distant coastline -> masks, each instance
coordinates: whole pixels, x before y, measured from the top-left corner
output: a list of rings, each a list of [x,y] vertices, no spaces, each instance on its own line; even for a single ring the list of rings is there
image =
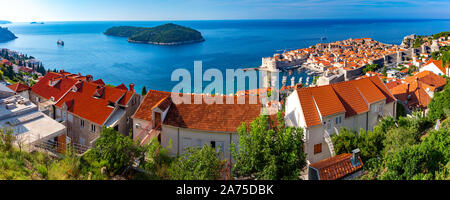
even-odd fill
[[[174,42],[166,43],[162,42],[140,41],[130,40],[129,38],[128,42],[132,43],[149,44],[168,46],[181,45],[188,44],[197,43],[205,41],[205,39],[201,38],[203,39],[194,40],[179,42]]]

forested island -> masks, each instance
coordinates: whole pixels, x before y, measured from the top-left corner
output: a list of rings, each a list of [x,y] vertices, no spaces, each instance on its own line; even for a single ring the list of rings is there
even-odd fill
[[[0,42],[3,42],[12,40],[17,38],[12,32],[7,29],[9,28],[6,28],[0,27]]]
[[[186,27],[178,25],[171,23],[166,24],[154,27],[145,27],[123,26],[112,27],[105,31],[104,35],[123,37],[128,37],[129,42],[137,43],[141,43],[163,45],[178,45],[191,43],[200,42],[204,41],[204,39],[199,31]]]

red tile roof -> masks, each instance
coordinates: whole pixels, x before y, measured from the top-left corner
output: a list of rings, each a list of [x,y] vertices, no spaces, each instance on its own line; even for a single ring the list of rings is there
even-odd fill
[[[371,80],[366,78],[367,79],[361,79],[352,81],[353,85],[357,88],[359,92],[361,92],[363,97],[368,103],[372,103],[387,99],[386,98],[386,96],[379,90],[378,90],[377,86],[372,83]]]
[[[386,99],[386,103],[389,103],[395,100],[394,96],[390,92],[388,88],[381,81],[378,76],[368,77],[361,79],[316,87],[302,88],[296,90],[299,97],[300,102],[307,127],[321,124],[321,116],[327,116],[345,112],[345,117],[350,117],[354,115],[363,113],[369,111],[369,104]]]
[[[406,82],[391,88],[391,91],[395,96],[398,99],[405,102],[406,100],[406,106],[409,107],[411,106],[416,107],[426,108],[430,102],[431,98],[426,91],[427,89],[433,92],[443,88],[446,83],[446,79],[429,71],[423,71],[411,77],[407,77],[403,80]],[[408,100],[408,95],[410,97]]]
[[[106,85],[102,79],[97,79],[99,80],[92,81],[92,82],[97,84],[100,85]]]
[[[159,91],[153,90],[149,90],[145,97],[144,98],[141,104],[135,113],[133,117],[134,118],[142,119],[148,121],[152,121],[152,108],[154,108],[160,101],[169,97],[170,97],[171,93],[169,92]]]
[[[350,153],[345,153],[314,163],[309,166],[317,170],[319,174],[320,180],[336,180],[342,178],[355,172],[359,170],[364,166],[360,157],[358,157],[360,164],[356,166],[352,166],[354,165],[351,163],[351,157],[354,155]]]
[[[381,80],[379,77],[369,77],[369,79],[372,83],[376,85],[379,90],[385,95],[386,99],[386,103],[390,103],[396,100],[394,96],[387,87]]]
[[[243,122],[249,123],[261,114],[261,103],[249,104],[249,97],[245,95],[245,104],[236,104],[237,96],[234,97],[234,104],[227,104],[225,95],[223,98],[223,104],[215,104],[217,103],[207,104],[202,97],[202,103],[198,104],[194,104],[194,95],[188,94],[191,99],[191,104],[187,104],[181,103],[177,105],[171,99],[171,93],[159,91],[149,90],[142,103],[136,112],[133,117],[136,118],[151,121],[152,119],[152,109],[157,107],[164,110],[170,107],[164,120],[163,124],[178,127],[185,128],[208,131],[229,132],[237,132],[237,127]]]
[[[368,111],[370,109],[369,108],[362,96],[362,93],[349,81],[345,82],[342,82],[334,84],[331,85],[338,96],[346,110],[345,117],[350,117],[354,115],[363,113]]]
[[[226,97],[223,97],[223,104],[215,104],[217,103],[208,104],[204,101],[200,104],[194,104],[194,95],[191,95],[192,104],[186,104],[182,103],[177,105],[176,104],[172,104],[163,123],[169,125],[177,127],[208,131],[229,132],[237,132],[237,128],[244,122],[248,125],[261,114],[261,105],[259,102],[255,104],[250,104],[248,95],[245,98],[245,104],[238,104],[236,95],[234,98],[234,104],[226,104]]]
[[[114,99],[110,99],[106,97],[107,92],[105,89],[105,94],[98,98],[94,98],[94,95],[97,91],[99,89],[97,84],[86,82],[82,82],[79,90],[75,92],[71,91],[66,95],[62,99],[56,103],[56,106],[60,108],[66,103],[68,111],[74,114],[97,124],[102,125],[106,122],[107,119],[114,110],[114,107],[108,106]]]
[[[29,90],[32,89],[28,86],[24,84],[20,83],[18,83],[8,86],[10,89],[14,91],[19,93],[20,92],[27,91],[25,90]]]
[[[45,98],[49,99],[53,96],[56,102],[56,106],[61,108],[64,104],[68,107],[68,111],[87,120],[98,124],[103,125],[114,110],[115,102],[125,106],[134,94],[134,92],[108,86],[105,86],[104,82],[100,79],[93,81],[91,75],[83,76],[69,73],[62,70],[60,73],[49,72],[32,87],[33,92]],[[53,81],[57,82],[54,86],[50,86],[49,82]],[[72,91],[73,87],[77,91]]]
[[[125,90],[129,90],[128,89],[123,83],[119,85],[114,88]]]
[[[55,101],[57,101],[73,87],[78,81],[74,79],[65,78],[60,74],[52,72],[49,72],[41,79],[35,84],[33,85],[31,90],[35,93],[44,98],[49,99],[54,96]],[[49,84],[51,80],[59,80],[59,81],[56,85],[52,86],[49,85]]]
[[[314,100],[310,89],[306,88],[301,88],[297,90],[297,91],[302,109],[304,117],[305,117],[305,122],[307,127],[313,126],[321,124],[321,120],[318,111],[317,113],[317,109],[315,106]]]

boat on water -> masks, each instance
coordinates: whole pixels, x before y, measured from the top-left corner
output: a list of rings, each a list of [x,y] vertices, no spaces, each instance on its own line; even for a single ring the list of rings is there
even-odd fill
[[[64,41],[60,40],[58,40],[57,42],[57,46],[58,45],[64,46]]]

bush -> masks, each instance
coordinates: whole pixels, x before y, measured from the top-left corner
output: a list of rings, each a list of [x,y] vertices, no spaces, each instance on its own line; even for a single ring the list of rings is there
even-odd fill
[[[133,165],[134,162],[138,159],[143,159],[144,150],[138,143],[133,141],[130,136],[124,136],[119,133],[113,129],[104,127],[101,132],[100,137],[95,143],[96,147],[92,149],[92,156],[96,158],[96,161],[100,163],[104,163],[108,171],[112,175],[117,174],[121,174],[127,168]]]
[[[234,165],[233,172],[238,176],[244,176],[249,177],[253,176],[258,179],[280,180],[281,179],[298,179],[301,171],[306,165],[306,156],[303,151],[304,146],[303,139],[303,130],[300,128],[286,127],[281,113],[277,114],[277,125],[275,128],[273,122],[268,123],[270,119],[266,116],[262,115],[257,118],[250,124],[250,128],[244,123],[238,128],[239,140],[239,146],[232,144],[233,147],[231,148],[233,157],[236,161]]]
[[[204,145],[202,148],[196,147],[188,147],[182,155],[173,163],[169,169],[169,175],[172,180],[218,180],[221,176],[221,172],[224,168],[225,162],[219,159],[220,154],[213,148],[208,145]]]

